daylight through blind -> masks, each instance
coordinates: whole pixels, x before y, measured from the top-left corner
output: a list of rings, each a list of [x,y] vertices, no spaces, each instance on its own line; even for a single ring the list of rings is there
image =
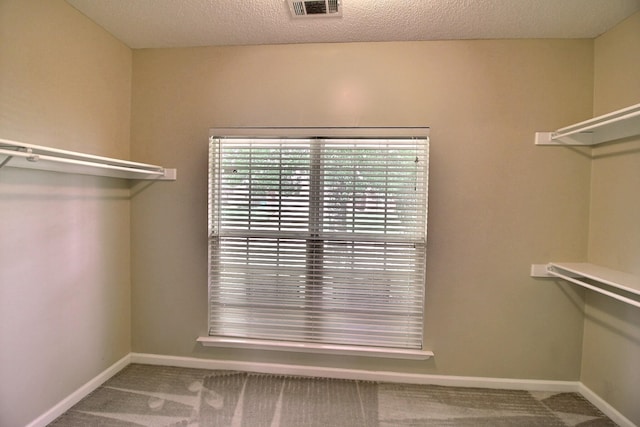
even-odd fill
[[[417,138],[265,138],[212,137],[210,145],[209,220],[210,267],[209,272],[209,335],[272,340],[417,349],[422,349],[426,246],[428,139],[424,136]]]

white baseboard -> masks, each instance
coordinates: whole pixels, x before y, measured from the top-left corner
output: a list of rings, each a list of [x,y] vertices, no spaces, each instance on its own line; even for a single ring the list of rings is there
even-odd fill
[[[449,386],[540,391],[577,392],[579,388],[580,383],[576,381],[555,381],[456,376],[407,373],[383,371],[376,371],[282,364],[192,358],[138,353],[131,353],[131,363],[218,370],[232,370],[283,375],[293,375],[370,381],[436,385]]]
[[[108,368],[33,421],[26,427],[45,427],[114,375],[132,363],[216,370],[231,370],[284,375],[294,375],[368,381],[390,382],[464,387],[540,391],[567,392],[578,392],[613,421],[622,427],[635,427],[636,425],[629,420],[599,396],[579,381],[558,381],[480,377],[419,374],[383,371],[376,371],[282,364],[206,359],[139,353],[130,353]]]
[[[81,400],[100,386],[106,381],[131,363],[131,352],[125,356],[79,388],[64,399],[27,425],[26,427],[45,427]]]
[[[606,415],[615,423],[622,427],[636,427],[638,426],[623,415],[593,391],[582,383],[580,383],[578,391],[584,397]]]

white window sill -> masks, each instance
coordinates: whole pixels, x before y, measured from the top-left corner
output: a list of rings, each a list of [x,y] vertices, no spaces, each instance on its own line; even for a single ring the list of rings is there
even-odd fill
[[[204,346],[213,347],[238,348],[260,350],[291,351],[297,352],[360,356],[404,359],[425,360],[434,356],[434,352],[423,350],[400,349],[394,348],[376,347],[303,343],[293,342],[237,338],[208,336],[202,336],[196,340]]]

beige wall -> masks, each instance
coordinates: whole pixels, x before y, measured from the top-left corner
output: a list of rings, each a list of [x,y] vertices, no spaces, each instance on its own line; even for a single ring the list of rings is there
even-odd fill
[[[632,138],[626,141],[605,145],[593,150],[593,160],[589,257],[589,261],[640,276],[640,138]],[[636,368],[640,357],[640,309],[613,300],[593,293],[588,293],[586,308],[582,376],[583,383],[603,398],[636,424],[640,425],[640,407],[637,400],[640,395],[640,371]],[[595,40],[594,109],[595,114],[602,114],[621,108],[640,103],[640,12]]]
[[[554,259],[584,259],[587,255],[590,159],[585,151],[533,146],[534,131],[547,131],[592,116],[593,44],[590,40],[524,40],[300,45],[137,50],[133,56],[132,156],[178,168],[179,180],[170,186],[153,186],[138,192],[132,200],[133,319],[133,351],[146,353],[442,374],[561,380],[579,380],[583,329],[582,293],[565,284],[529,278],[530,263],[544,263]],[[209,127],[240,126],[425,126],[432,126],[426,320],[426,348],[435,351],[436,359],[417,362],[200,348],[194,338],[206,334],[207,312],[207,140]]]
[[[0,426],[22,426],[39,416],[130,351],[130,314],[129,191],[126,181],[24,170],[5,167],[0,170]],[[1,0],[0,5],[0,138],[124,158],[129,156],[131,51],[61,0]]]

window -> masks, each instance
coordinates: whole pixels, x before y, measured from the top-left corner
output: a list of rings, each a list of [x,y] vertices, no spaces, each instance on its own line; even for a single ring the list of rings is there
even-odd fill
[[[313,132],[321,136],[308,137],[309,129],[290,129],[286,138],[272,134],[285,134],[283,129],[214,131],[210,141],[209,224],[209,335],[219,337],[403,349],[422,349],[426,248],[428,149],[428,128],[395,130],[385,129],[336,129]]]

